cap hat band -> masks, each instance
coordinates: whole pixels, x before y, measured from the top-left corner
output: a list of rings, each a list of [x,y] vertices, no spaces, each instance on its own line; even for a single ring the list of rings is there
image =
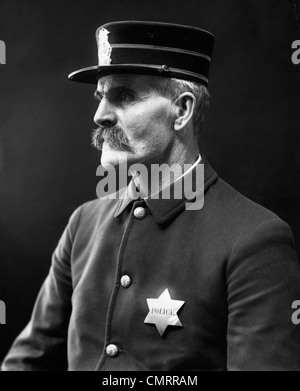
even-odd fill
[[[112,50],[113,48],[136,49],[158,50],[160,50],[166,52],[171,52],[184,54],[193,55],[193,56],[205,58],[206,60],[211,61],[210,57],[204,54],[178,48],[169,47],[152,45],[136,44],[112,44],[111,46]]]

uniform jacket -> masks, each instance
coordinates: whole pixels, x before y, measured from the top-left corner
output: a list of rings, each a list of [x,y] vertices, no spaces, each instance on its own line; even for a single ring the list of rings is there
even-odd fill
[[[205,185],[204,206],[198,210],[185,210],[185,199],[95,200],[82,205],[73,213],[53,255],[51,268],[38,296],[30,322],[14,343],[2,365],[2,370],[160,370],[164,371],[187,370],[300,370],[300,327],[292,323],[292,302],[300,298],[300,276],[290,227],[274,214],[246,198],[220,179],[213,169],[205,161]],[[168,326],[161,337],[155,325],[143,323],[149,311],[147,299],[159,297],[167,288],[172,300],[185,301],[177,314],[182,326]],[[137,207],[143,207],[147,212],[143,218],[136,218],[134,212]],[[112,344],[118,349],[115,355],[108,355],[106,347]],[[124,275],[129,276],[131,284],[124,288],[120,280]]]

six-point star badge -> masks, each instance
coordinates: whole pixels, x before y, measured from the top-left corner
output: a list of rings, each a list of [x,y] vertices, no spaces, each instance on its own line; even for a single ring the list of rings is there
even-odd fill
[[[144,323],[151,324],[155,324],[160,335],[162,336],[168,326],[183,326],[179,319],[177,315],[178,310],[182,307],[185,301],[177,300],[172,300],[169,293],[168,289],[165,289],[163,293],[156,299],[151,298],[147,299],[147,303],[149,308],[149,312],[144,321]]]

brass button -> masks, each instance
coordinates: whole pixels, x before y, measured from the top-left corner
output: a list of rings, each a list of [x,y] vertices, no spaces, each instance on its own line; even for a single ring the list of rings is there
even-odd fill
[[[121,286],[124,288],[128,288],[131,284],[132,280],[131,279],[128,275],[123,275],[121,278],[120,283],[121,281]]]
[[[137,207],[134,211],[134,216],[138,219],[142,219],[146,217],[147,213],[146,209],[142,207]]]
[[[118,349],[116,345],[114,344],[109,344],[108,346],[107,344],[106,350],[106,354],[110,357],[116,357],[118,354]]]

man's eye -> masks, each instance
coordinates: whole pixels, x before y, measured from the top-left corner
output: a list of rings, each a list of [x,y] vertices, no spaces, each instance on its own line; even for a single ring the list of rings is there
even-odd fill
[[[130,94],[127,93],[121,93],[120,96],[120,100],[123,101],[129,101],[133,98],[132,97]]]

